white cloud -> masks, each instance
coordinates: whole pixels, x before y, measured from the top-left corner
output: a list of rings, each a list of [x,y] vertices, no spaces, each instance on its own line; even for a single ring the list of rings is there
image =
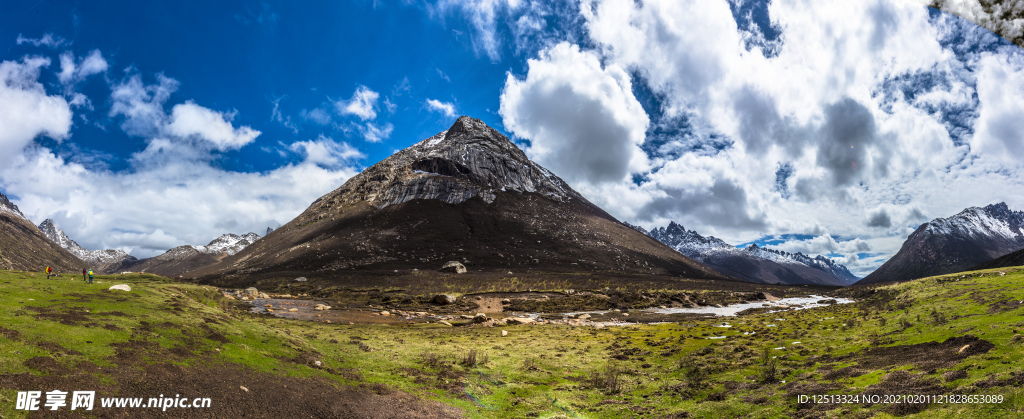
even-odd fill
[[[164,131],[170,134],[185,138],[194,136],[210,142],[216,149],[223,151],[240,148],[252,142],[261,132],[246,126],[235,129],[230,122],[237,112],[225,113],[217,112],[188,101],[174,106],[168,123]]]
[[[35,223],[47,218],[54,219],[73,239],[89,249],[118,248],[140,257],[155,256],[174,246],[189,244],[204,244],[224,233],[264,232],[267,226],[279,226],[295,217],[317,198],[339,186],[358,171],[350,161],[361,157],[358,151],[344,144],[320,138],[295,147],[305,156],[303,161],[265,172],[246,173],[223,170],[212,164],[208,153],[171,141],[151,140],[148,150],[136,154],[130,159],[131,169],[120,172],[90,169],[57,156],[47,148],[35,147],[15,157],[11,163],[0,167],[0,176],[7,192],[19,198],[17,204]]]
[[[135,74],[122,81],[111,86],[112,91],[111,96],[112,104],[108,116],[124,116],[125,120],[121,124],[122,129],[130,134],[138,136],[152,136],[158,134],[168,118],[162,106],[179,86],[179,81],[157,73],[158,84],[144,85],[140,75]]]
[[[61,83],[67,85],[76,83],[82,81],[88,76],[105,72],[108,68],[108,64],[99,50],[93,50],[89,55],[79,60],[76,65],[74,54],[70,51],[66,51],[60,55],[61,70],[57,75]]]
[[[975,123],[975,134],[971,140],[972,152],[1005,164],[1011,167],[1020,165],[1021,157],[1024,153],[1024,91],[1024,58],[1017,56],[1012,58],[987,55],[980,60],[977,81],[977,92],[980,105],[978,109],[979,116]]]
[[[293,133],[298,134],[298,128],[292,121],[291,116],[284,116],[280,108],[280,103],[285,97],[278,97],[271,101],[274,105],[272,110],[271,119],[279,123],[283,126],[293,131]]]
[[[515,10],[521,6],[520,0],[439,0],[427,7],[433,15],[439,17],[452,12],[461,12],[473,27],[472,43],[476,51],[485,53],[492,61],[496,62],[500,60],[500,49],[502,44],[498,32],[497,24],[499,19],[499,15],[502,11]]]
[[[361,125],[359,129],[365,140],[372,143],[380,142],[390,137],[391,134],[394,128],[391,123],[387,123],[381,126],[379,126],[371,122]]]
[[[355,91],[351,99],[339,101],[335,103],[336,110],[341,115],[353,115],[364,121],[371,120],[376,118],[376,105],[379,95],[379,93],[373,91],[367,87],[360,85]]]
[[[817,255],[833,253],[855,254],[867,252],[871,250],[869,243],[859,238],[845,241],[837,241],[830,235],[825,235],[819,236],[804,240],[787,241],[777,245],[769,246],[792,253],[798,252],[810,255]]]
[[[291,151],[302,154],[307,162],[316,164],[331,168],[345,165],[352,161],[361,159],[365,157],[359,150],[343,142],[337,142],[331,138],[321,135],[315,140],[302,141],[293,143],[288,147]]]
[[[60,37],[55,36],[51,33],[46,33],[40,38],[27,38],[20,34],[17,36],[16,43],[20,45],[27,43],[37,47],[44,46],[52,48],[56,48],[71,43]]]
[[[427,99],[425,103],[428,109],[435,112],[439,112],[449,117],[455,117],[456,115],[455,108],[454,104],[433,99]]]
[[[49,66],[50,62],[49,58],[31,57],[24,57],[21,62],[11,61],[0,62],[0,128],[0,166],[6,164],[17,155],[39,135],[43,135],[60,140],[68,137],[72,121],[72,112],[68,102],[61,96],[47,95],[44,86],[38,82],[41,68]]]
[[[529,70],[524,80],[520,80],[509,73],[501,98],[500,114],[506,127],[514,134],[532,141],[526,151],[535,160],[576,184],[624,181],[629,174],[645,170],[648,166],[647,158],[639,146],[644,140],[649,120],[641,105],[632,94],[630,76],[621,68],[614,65],[602,66],[597,54],[581,51],[578,46],[564,43],[542,52],[539,58],[528,60]]]
[[[320,108],[315,108],[317,109],[307,110],[303,109],[300,114],[302,118],[311,121],[320,125],[327,125],[331,123],[332,119],[330,113],[325,110]]]

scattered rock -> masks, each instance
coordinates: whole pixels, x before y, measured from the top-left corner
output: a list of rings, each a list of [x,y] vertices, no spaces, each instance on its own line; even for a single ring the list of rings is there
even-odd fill
[[[433,304],[445,305],[454,304],[456,301],[456,297],[448,294],[440,294],[435,296],[432,300]]]
[[[511,302],[511,300],[506,298],[501,300],[501,304],[510,304]]]
[[[506,330],[502,330],[501,332],[501,336],[504,337],[505,337],[509,334],[508,333]]]
[[[450,327],[453,327],[453,325],[446,321],[442,320],[437,323]]]
[[[474,318],[474,316],[466,315],[468,314],[466,314],[460,315],[460,318],[470,320]]]
[[[487,321],[488,317],[483,313],[477,313],[473,318],[474,323],[482,323]]]
[[[240,386],[240,390],[241,389],[246,392],[249,392],[249,389],[244,386]]]
[[[392,314],[388,311],[381,311],[379,314],[379,315],[384,316],[389,316]]]
[[[589,314],[584,313],[584,314],[579,315],[575,318],[582,320],[585,320],[591,318],[591,315]]]
[[[962,354],[963,353],[969,349],[971,345],[967,344],[969,345],[965,345],[958,350],[958,354]]]
[[[307,280],[307,278],[305,277],[299,277],[294,279],[295,282],[306,282]]]
[[[456,261],[448,261],[440,270],[441,272],[445,272],[461,274],[467,272],[467,270],[463,264]]]
[[[120,285],[115,285],[110,287],[109,290],[119,290],[129,292],[131,291],[131,287],[126,284],[118,284]]]
[[[296,308],[291,308],[287,310],[290,312],[298,312],[298,309]]]
[[[323,304],[318,304],[314,306],[314,310],[323,311],[332,309],[331,308],[331,306],[330,306]]]
[[[504,319],[507,324],[515,324],[530,325],[538,323],[534,318],[521,318],[511,317]]]

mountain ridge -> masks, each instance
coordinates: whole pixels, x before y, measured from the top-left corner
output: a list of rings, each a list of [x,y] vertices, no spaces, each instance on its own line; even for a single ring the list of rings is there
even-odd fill
[[[897,253],[876,270],[857,283],[857,285],[904,281],[925,277],[960,272],[1024,248],[1024,212],[1010,210],[1005,201],[983,207],[969,207],[950,217],[934,219],[919,226],[905,241]]]

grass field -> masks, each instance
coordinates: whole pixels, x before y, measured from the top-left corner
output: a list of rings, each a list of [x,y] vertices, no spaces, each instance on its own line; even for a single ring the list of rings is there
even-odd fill
[[[292,409],[290,417],[330,416],[327,404],[352,403],[336,409],[359,409],[364,400],[403,400],[411,407],[407,417],[422,416],[422,412],[479,417],[603,418],[720,417],[1021,417],[1024,413],[1024,303],[1024,271],[1014,268],[944,276],[870,289],[844,289],[837,294],[859,299],[857,303],[813,309],[678,323],[602,328],[549,325],[480,328],[428,325],[341,325],[287,320],[250,314],[213,287],[178,283],[152,275],[102,276],[92,285],[65,277],[48,280],[40,273],[0,271],[0,418],[24,417],[28,412],[14,410],[17,390],[85,390],[97,390],[97,396],[147,397],[173,392],[212,398],[213,411],[180,410],[163,413],[169,417],[209,417],[246,411],[249,417],[281,417],[273,408]],[[959,395],[1001,395],[1002,403],[864,403],[866,395],[944,395],[959,400]],[[858,395],[857,403],[800,403],[800,395]],[[132,292],[107,290],[114,284],[129,284]],[[162,412],[142,409],[128,415],[137,417]],[[85,415],[104,416],[104,408]]]

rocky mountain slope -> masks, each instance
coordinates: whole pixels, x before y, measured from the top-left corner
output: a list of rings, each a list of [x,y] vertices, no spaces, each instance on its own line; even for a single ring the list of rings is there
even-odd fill
[[[810,284],[840,286],[848,285],[859,280],[846,267],[820,255],[814,258],[798,253],[794,254],[782,251],[752,245],[744,249],[740,249],[712,236],[705,237],[674,222],[670,222],[669,226],[657,228],[649,232],[638,226],[632,227],[656,239],[692,259],[700,262],[722,273],[751,282],[778,284]]]
[[[220,236],[204,246],[196,245],[187,245],[175,247],[160,255],[133,263],[126,263],[116,267],[120,271],[147,272],[172,277],[181,275],[187,272],[217,264],[224,258],[238,253],[248,246],[260,240],[260,236],[252,232],[241,236],[229,233]]]
[[[979,264],[967,270],[971,271],[988,269],[1024,266],[1024,249],[1022,249],[981,264]]]
[[[48,266],[61,273],[80,273],[88,264],[57,244],[47,238],[36,226],[23,215],[16,205],[11,202],[6,196],[0,193],[0,269],[11,269],[42,272]]]
[[[983,207],[971,207],[949,218],[937,218],[918,227],[906,240],[898,253],[857,284],[869,284],[908,280],[963,271],[983,263],[1024,248],[1024,212],[1010,210],[1004,202]]]
[[[316,200],[306,211],[253,245],[213,267],[189,273],[192,277],[231,278],[241,274],[273,276],[287,272],[299,275],[344,276],[371,274],[368,280],[380,280],[380,275],[423,270],[437,271],[446,261],[459,260],[472,272],[630,272],[712,279],[727,278],[621,223],[577,193],[553,173],[529,160],[523,151],[502,134],[477,119],[462,117],[449,129],[394,154],[348,180],[344,185]]]
[[[84,248],[66,235],[65,232],[55,226],[52,220],[46,219],[38,227],[41,232],[49,239],[87,263],[89,267],[99,272],[108,273],[110,268],[124,265],[129,266],[138,262],[138,259],[121,250],[105,249],[107,250],[89,250]]]

